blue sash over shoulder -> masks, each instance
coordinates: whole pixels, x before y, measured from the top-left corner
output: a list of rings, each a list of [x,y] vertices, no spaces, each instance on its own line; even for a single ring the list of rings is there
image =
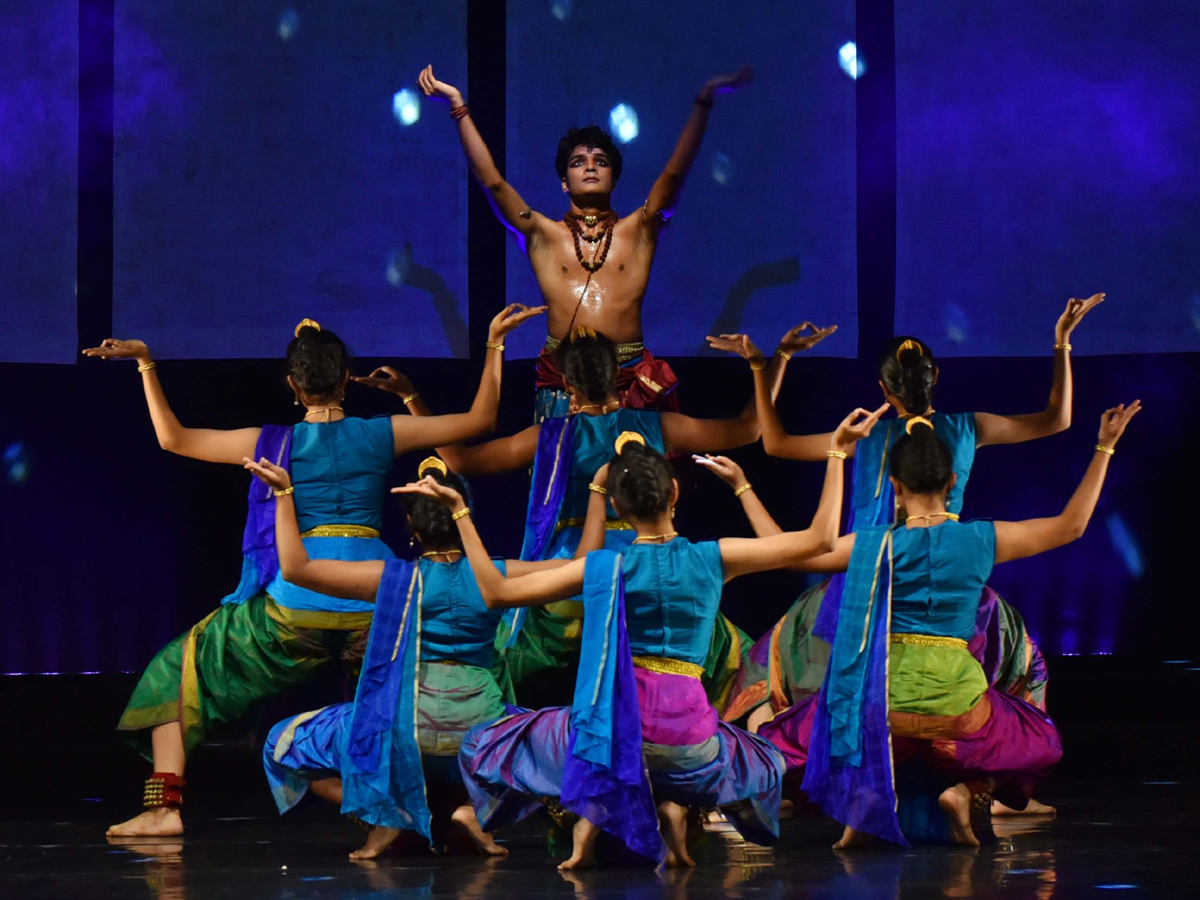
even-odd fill
[[[621,839],[630,849],[660,864],[667,851],[658,830],[657,812],[642,757],[641,717],[625,618],[623,557],[614,551],[600,550],[588,554],[585,570],[583,632],[561,796],[563,807],[589,820],[603,830]]]
[[[243,562],[240,581],[235,591],[223,598],[221,604],[241,604],[259,594],[274,578],[279,570],[275,538],[275,512],[276,500],[271,488],[257,477],[252,477],[248,495],[248,513],[242,542]],[[266,458],[285,469],[289,469],[292,426],[264,425],[256,445],[255,460]]]
[[[891,529],[886,526],[864,526],[855,531],[855,544],[846,574],[826,678],[819,697],[803,785],[811,800],[830,816],[851,827],[895,843],[907,845],[897,818],[888,715],[888,664],[891,594]]]
[[[540,425],[523,542],[520,558],[527,561],[542,559],[554,534],[568,485],[574,449],[574,417],[546,418]],[[505,614],[505,621],[510,629],[504,648],[514,647],[526,614],[525,608],[516,608]]]
[[[423,584],[418,565],[407,560],[388,560],[381,579],[367,650],[355,697],[354,710],[341,755],[343,791],[342,812],[373,824],[419,832],[429,840],[431,814],[427,804],[421,756],[417,740],[417,688]]]

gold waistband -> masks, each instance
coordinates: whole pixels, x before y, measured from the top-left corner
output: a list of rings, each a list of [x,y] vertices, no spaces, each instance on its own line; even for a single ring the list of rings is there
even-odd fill
[[[636,357],[641,356],[645,349],[643,342],[629,342],[615,345],[619,363],[624,363]],[[548,335],[545,344],[545,349],[551,352],[555,351],[562,344],[561,340]]]
[[[586,521],[586,517],[573,517],[559,520],[555,528],[556,532],[570,528],[583,527]],[[633,530],[633,526],[622,519],[606,519],[605,526],[606,530],[622,531]]]
[[[699,665],[676,659],[653,656],[632,656],[632,662],[635,667],[656,673],[682,675],[700,680],[704,673],[704,668]]]
[[[969,646],[966,640],[952,637],[916,634],[898,633],[892,633],[890,642],[929,647],[952,647],[965,649]]]
[[[302,533],[300,538],[319,537],[380,538],[379,530],[364,526],[344,524],[330,524],[328,525],[320,525]]]
[[[423,663],[430,664],[454,666],[465,666],[470,664],[458,660],[446,659],[439,659],[437,660],[422,660]]]

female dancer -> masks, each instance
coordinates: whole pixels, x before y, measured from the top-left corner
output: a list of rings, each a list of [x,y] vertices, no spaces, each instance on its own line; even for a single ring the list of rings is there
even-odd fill
[[[737,417],[726,419],[699,419],[677,413],[622,408],[616,387],[617,349],[609,339],[588,329],[577,329],[558,352],[573,411],[569,417],[548,419],[513,435],[474,446],[438,447],[451,469],[464,475],[489,474],[534,466],[522,559],[569,558],[575,553],[589,496],[587,485],[592,475],[607,459],[618,433],[636,431],[658,452],[693,452],[741,446],[758,439],[758,426],[752,403]],[[562,668],[573,669],[578,662],[581,608],[577,598],[529,611],[519,610],[507,617],[499,638],[508,670],[523,705],[540,706],[565,703],[569,700],[570,680],[560,677]],[[634,537],[630,526],[610,510],[605,546],[626,546]],[[707,675],[719,677],[740,664],[740,652],[713,652]],[[722,618],[713,648],[722,649],[738,642],[736,628]],[[776,364],[765,373],[769,382],[781,368]]]
[[[1083,300],[1071,299],[1055,325],[1055,370],[1048,404],[1041,413],[1007,416],[988,413],[946,414],[932,410],[933,390],[940,373],[928,346],[915,338],[897,337],[879,358],[880,386],[898,418],[883,422],[855,453],[848,531],[861,524],[882,524],[892,521],[898,511],[890,485],[885,478],[889,454],[909,418],[920,414],[930,419],[938,436],[951,448],[956,481],[947,499],[948,510],[958,514],[977,448],[991,444],[1019,443],[1058,433],[1070,426],[1072,406],[1071,335],[1087,313],[1105,299],[1102,293]],[[814,694],[822,682],[828,647],[812,637],[828,630],[836,609],[836,599],[827,612],[821,612],[828,589],[835,599],[842,583],[836,578],[804,592],[785,616],[751,648],[725,714],[730,721],[747,716],[751,727]],[[980,635],[1000,636],[1009,648],[1029,651],[1004,654],[998,646],[985,649],[998,685],[1018,692],[1033,702],[1044,701],[1046,677],[1044,662],[1028,637],[1019,614],[989,590],[981,596]],[[784,433],[769,387],[756,374],[756,397],[765,450],[772,456],[815,461],[828,434],[795,436]],[[742,334],[708,338],[712,346],[732,351],[752,360],[761,358],[761,352]]]
[[[377,857],[406,828],[431,839],[431,816],[426,799],[427,780],[449,783],[460,800],[450,822],[467,832],[484,854],[504,855],[508,852],[480,829],[463,788],[457,757],[464,733],[472,726],[498,719],[506,710],[504,693],[493,675],[493,642],[502,611],[489,609],[481,597],[448,508],[424,495],[404,496],[409,529],[425,551],[415,564],[400,560],[347,561],[310,559],[300,538],[288,472],[264,458],[245,465],[281,498],[276,505],[277,539],[281,572],[290,583],[325,594],[375,603],[374,623],[355,700],[282,720],[271,730],[263,754],[268,779],[281,814],[294,807],[309,789],[371,826],[365,846],[349,855],[352,860]],[[434,456],[419,465],[417,478],[427,478],[465,495],[464,483]],[[604,502],[596,496],[578,553],[603,546]],[[496,560],[485,563],[513,576],[567,564],[567,559],[531,562]]]
[[[817,705],[803,787],[811,799],[847,827],[836,848],[852,847],[864,833],[899,843],[948,837],[963,845],[979,845],[970,825],[971,802],[994,793],[1006,806],[1021,810],[1037,782],[1062,755],[1057,732],[1048,716],[1027,703],[989,687],[984,672],[967,647],[974,632],[979,593],[996,564],[1035,555],[1079,539],[1093,514],[1116,443],[1142,406],[1136,401],[1104,412],[1091,465],[1060,515],[1014,522],[960,522],[947,503],[955,481],[953,454],[925,417],[913,417],[891,453],[889,480],[908,517],[895,525],[864,524],[839,540],[833,552],[798,564],[811,571],[846,573],[827,673]],[[929,816],[934,798],[946,820]]]
[[[868,433],[886,407],[871,413],[858,409],[844,420],[831,439],[825,485],[810,529],[761,539],[730,539],[693,545],[673,531],[671,515],[679,490],[668,461],[634,432],[621,435],[604,484],[595,484],[593,491],[608,493],[617,511],[634,526],[634,540],[619,553],[599,550],[558,569],[512,578],[486,567],[486,553],[459,495],[430,479],[401,489],[438,498],[452,509],[486,604],[503,607],[542,605],[584,593],[582,654],[573,708],[552,708],[519,714],[472,730],[464,740],[460,762],[484,830],[522,818],[550,797],[578,816],[573,854],[560,868],[567,870],[590,864],[598,829],[612,833],[642,855],[674,865],[692,865],[685,843],[685,806],[720,806],[745,838],[760,843],[775,842],[784,761],[764,741],[719,720],[699,681],[725,581],[816,554],[835,540],[842,495],[842,463],[848,447]],[[665,849],[656,826],[655,804],[667,842]]]
[[[108,830],[110,836],[179,834],[184,830],[180,812],[185,761],[212,725],[238,720],[256,703],[311,679],[330,659],[361,656],[360,640],[371,621],[371,606],[354,599],[327,597],[288,583],[279,573],[274,544],[274,497],[252,481],[241,583],[218,609],[160,651],[144,672],[117,727],[129,742],[154,764],[144,792],[145,812]],[[167,402],[148,347],[143,342],[109,339],[84,354],[107,359],[136,359],[160,447],[177,454],[207,461],[241,465],[245,456],[266,457],[291,470],[299,495],[300,519],[309,553],[317,557],[356,560],[391,558],[392,552],[379,538],[386,477],[396,457],[402,452],[477,435],[494,425],[501,383],[502,350],[490,349],[476,399],[468,413],[416,419],[404,416],[366,420],[345,416],[341,403],[349,374],[347,349],[334,333],[304,319],[287,349],[288,382],[305,413],[303,422],[291,427],[270,426],[225,430],[182,427]],[[501,348],[506,333],[541,310],[511,305],[493,319],[489,343]]]

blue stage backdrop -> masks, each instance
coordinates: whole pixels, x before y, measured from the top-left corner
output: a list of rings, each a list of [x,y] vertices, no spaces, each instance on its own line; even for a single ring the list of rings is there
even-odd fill
[[[79,3],[75,0],[5,0],[0,29],[0,236],[0,308],[5,322],[0,330],[0,361],[73,363],[77,349],[75,277],[76,269],[78,137]]]
[[[432,59],[460,69],[465,66],[465,0],[343,0],[337,3],[244,2],[233,4],[174,4],[151,0],[115,0],[114,332],[147,340],[161,357],[192,358],[277,357],[299,319],[310,316],[339,332],[359,356],[467,356],[466,185],[455,132],[415,89],[415,74]]]
[[[898,184],[896,329],[925,336],[941,354],[976,355],[1048,354],[1054,320],[1068,297],[1105,291],[1110,300],[1078,334],[1076,353],[1196,351],[1200,345],[1200,85],[1194,60],[1200,36],[1200,5],[1193,0],[1163,0],[1149,4],[1115,0],[898,0],[895,15]]]
[[[693,97],[709,76],[753,64],[758,81],[737,95],[718,97],[705,140],[675,217],[661,239],[644,306],[646,344],[658,354],[689,355],[702,352],[708,332],[746,330],[769,348],[784,330],[804,319],[841,325],[841,332],[813,352],[841,356],[856,355],[855,132],[855,82],[839,66],[839,48],[855,39],[854,2],[775,4],[765,17],[763,4],[733,4],[716,0],[615,0],[599,5],[563,0],[537,0],[508,6],[506,176],[532,207],[555,219],[567,209],[553,162],[558,141],[569,128],[595,123],[622,137],[611,116],[625,123],[624,170],[613,201],[622,215],[639,208],[668,158],[692,108]],[[536,302],[539,290],[526,260],[514,241],[507,258],[508,302]],[[532,329],[516,333],[511,342],[520,356],[536,355],[542,337]],[[442,65],[442,75],[462,81],[462,74]]]

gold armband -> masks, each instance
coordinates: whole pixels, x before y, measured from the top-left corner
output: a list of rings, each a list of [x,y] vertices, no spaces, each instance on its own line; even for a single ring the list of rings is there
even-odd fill
[[[748,482],[741,486],[734,491],[735,498],[740,496],[746,492],[752,489],[752,485]]]
[[[457,512],[453,513],[451,517],[452,521],[456,521],[461,518],[470,514],[470,511],[468,507],[465,507]]]
[[[835,458],[843,460],[847,459],[848,455],[846,452],[835,450],[828,450],[826,453],[827,458]]]
[[[607,495],[608,493],[607,489],[603,486],[593,483],[589,483],[588,486],[589,491],[599,494],[603,495]]]
[[[280,497],[293,494],[295,490],[294,486],[290,486],[285,489],[279,490],[272,490],[275,497]]]
[[[143,365],[139,365],[137,370],[139,373],[147,371],[156,368],[156,361],[151,361]]]
[[[1110,456],[1116,455],[1114,449],[1098,443],[1095,447],[1095,450],[1106,454]]]

